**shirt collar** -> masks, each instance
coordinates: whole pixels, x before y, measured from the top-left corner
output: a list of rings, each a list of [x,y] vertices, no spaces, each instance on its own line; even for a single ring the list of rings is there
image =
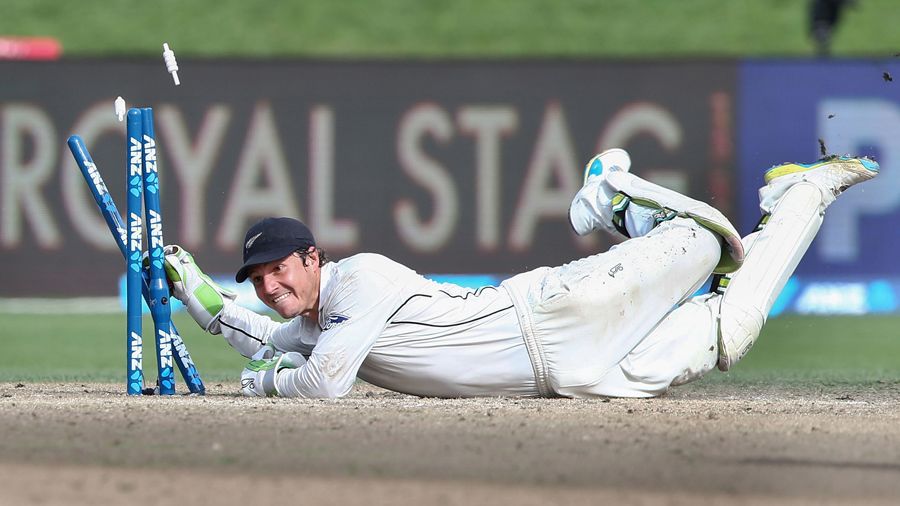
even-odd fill
[[[333,288],[337,276],[336,267],[336,262],[330,261],[321,266],[320,271],[320,294],[319,292],[320,309],[321,311],[321,302],[327,298],[327,296]]]
[[[337,270],[335,262],[331,261],[320,267],[320,282],[318,316],[320,323],[325,317],[324,313],[325,309],[324,304],[337,281]]]

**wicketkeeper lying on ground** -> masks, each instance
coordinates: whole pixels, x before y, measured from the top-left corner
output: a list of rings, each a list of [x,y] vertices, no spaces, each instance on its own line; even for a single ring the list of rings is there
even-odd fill
[[[382,388],[422,396],[455,397],[479,396],[650,397],[703,376],[717,366],[724,372],[741,359],[755,342],[775,300],[822,224],[824,211],[844,189],[877,175],[878,164],[866,158],[829,157],[812,164],[785,164],[768,169],[759,196],[763,217],[757,230],[742,239],[728,220],[712,207],[629,174],[630,158],[624,150],[612,149],[592,158],[585,170],[585,182],[570,206],[570,223],[579,236],[600,230],[630,238],[607,251],[557,267],[543,267],[511,277],[496,287],[471,289],[433,282],[382,255],[363,253],[332,263],[318,250],[309,228],[292,218],[266,218],[247,231],[237,282],[250,279],[260,300],[290,322],[280,323],[236,305],[233,296],[202,273],[188,252],[174,245],[167,249],[167,271],[175,293],[201,327],[219,335],[251,361],[242,374],[243,394],[295,397],[341,397],[351,391],[357,377]],[[713,273],[721,273],[711,293],[692,296]]]

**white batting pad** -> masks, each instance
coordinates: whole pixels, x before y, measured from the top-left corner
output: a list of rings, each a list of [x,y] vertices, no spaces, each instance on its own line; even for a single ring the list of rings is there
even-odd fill
[[[808,248],[822,224],[824,208],[823,194],[815,184],[804,182],[793,185],[781,198],[775,206],[764,228],[754,235],[752,244],[748,244],[748,253],[740,270],[731,276],[721,302],[720,314],[719,359],[718,366],[720,370],[726,371],[745,356],[756,340],[776,299]]]
[[[690,218],[715,233],[723,239],[723,253],[715,272],[722,273],[732,272],[741,266],[744,255],[744,250],[740,236],[734,227],[722,213],[707,204],[645,180],[629,173],[613,171],[606,175],[608,185],[631,198],[632,203],[656,209],[668,209],[676,212],[678,216]]]

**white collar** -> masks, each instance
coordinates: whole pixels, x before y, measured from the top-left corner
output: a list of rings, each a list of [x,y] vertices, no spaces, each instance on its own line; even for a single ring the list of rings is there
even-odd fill
[[[330,292],[337,277],[336,262],[330,261],[320,267],[320,278],[319,301],[319,310],[321,313],[322,307],[322,303]]]

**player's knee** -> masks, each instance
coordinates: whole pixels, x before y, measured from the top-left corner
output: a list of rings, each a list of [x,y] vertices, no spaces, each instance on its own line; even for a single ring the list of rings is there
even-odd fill
[[[719,370],[727,371],[747,354],[758,337],[765,322],[765,315],[760,312],[759,308],[749,304],[745,305],[729,301],[727,297],[722,302],[719,319]]]

